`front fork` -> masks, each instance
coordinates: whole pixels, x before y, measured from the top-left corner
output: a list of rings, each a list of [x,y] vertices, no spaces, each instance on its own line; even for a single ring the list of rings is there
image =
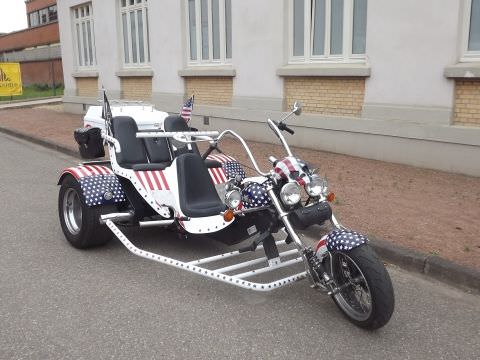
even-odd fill
[[[279,215],[279,216],[283,223],[288,234],[297,248],[302,257],[308,277],[314,287],[321,287],[325,288],[325,284],[327,290],[333,291],[336,287],[333,281],[324,266],[311,247],[306,245],[297,234],[290,221],[288,218],[289,213],[285,211],[273,189],[271,186],[267,188],[267,192]],[[335,218],[333,214],[332,215],[331,222],[335,227],[340,228],[342,227]]]

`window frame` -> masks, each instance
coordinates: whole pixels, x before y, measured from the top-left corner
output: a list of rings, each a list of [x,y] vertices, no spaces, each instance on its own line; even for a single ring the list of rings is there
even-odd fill
[[[149,33],[150,35],[148,16],[148,0],[134,0],[134,4],[129,4],[129,0],[125,1],[126,6],[122,6],[122,0],[118,0],[119,8],[119,29],[121,48],[121,55],[123,68],[129,69],[130,68],[150,68],[151,64],[150,47]],[[144,53],[144,62],[140,62],[140,46],[138,30],[138,20],[137,11],[142,9],[142,18]],[[136,36],[136,43],[137,61],[133,62],[132,40],[131,27],[131,13],[135,12]],[[128,42],[128,52],[129,62],[126,62],[125,55],[125,43],[123,23],[123,17],[124,13],[126,17]]]
[[[208,59],[203,59],[202,54],[202,38],[201,15],[201,0],[195,0],[195,18],[196,32],[195,36],[196,46],[196,60],[192,60],[190,36],[190,21],[189,0],[185,0],[186,37],[187,59],[188,66],[209,66],[230,65],[232,62],[232,58],[227,58],[227,45],[226,8],[226,0],[219,0],[219,43],[220,55],[218,59],[213,59],[213,51],[212,8],[212,0],[208,0],[207,8],[208,10],[208,49],[209,55]],[[230,21],[232,21],[232,17],[230,14]],[[230,43],[230,49],[232,49],[232,45]]]
[[[28,14],[29,26],[30,27],[35,27],[40,26],[40,21],[39,14],[38,10],[36,11],[31,12]],[[36,24],[32,24],[32,16],[33,18],[36,14]]]
[[[76,67],[79,70],[96,70],[97,66],[95,36],[95,30],[93,14],[93,2],[87,2],[85,3],[71,7],[72,30]],[[88,32],[86,33],[87,39],[86,49],[83,40],[82,31],[81,29],[83,23],[87,29],[87,23],[90,23],[91,49],[91,53],[88,42]],[[92,64],[85,65],[85,49],[87,52],[87,56],[90,60],[90,55],[92,59]],[[85,9],[89,6],[88,15],[81,16],[81,8]],[[77,24],[79,27],[80,34],[77,33]],[[78,10],[78,18],[76,15],[76,10]],[[81,55],[82,61],[79,60]]]
[[[48,7],[48,16],[49,22],[59,21],[58,20],[58,10],[57,5],[53,5]],[[52,18],[52,14],[55,14],[53,20]]]
[[[480,50],[474,51],[469,50],[468,47],[471,23],[471,18],[472,0],[465,0],[464,5],[463,18],[462,27],[463,25],[462,36],[462,47],[461,52],[460,62],[469,62],[480,61]]]
[[[326,13],[325,28],[324,55],[313,55],[314,21],[311,17],[314,9],[315,0],[304,0],[304,54],[301,56],[294,56],[294,0],[288,0],[288,33],[289,31],[288,60],[288,64],[315,63],[367,63],[366,49],[364,54],[353,54],[353,42],[354,0],[344,0],[343,11],[342,54],[330,54],[331,46],[331,4],[332,0],[325,0],[325,15]]]

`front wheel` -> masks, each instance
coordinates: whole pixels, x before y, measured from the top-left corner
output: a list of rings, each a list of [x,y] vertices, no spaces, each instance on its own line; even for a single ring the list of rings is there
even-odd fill
[[[334,301],[351,322],[360,327],[372,330],[379,328],[385,325],[390,319],[394,309],[394,292],[390,277],[383,264],[376,254],[373,249],[366,244],[364,244],[348,251],[332,251],[331,266],[333,280],[335,281],[338,291],[332,297]]]

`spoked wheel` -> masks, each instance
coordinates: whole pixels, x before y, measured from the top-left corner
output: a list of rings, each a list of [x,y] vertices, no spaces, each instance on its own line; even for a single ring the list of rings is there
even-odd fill
[[[110,230],[104,225],[100,224],[99,219],[101,214],[116,212],[116,207],[111,205],[107,206],[92,207],[88,207],[85,203],[80,185],[72,176],[66,176],[61,184],[58,201],[58,209],[61,226],[67,240],[74,247],[82,249],[102,245],[109,241],[113,236]]]
[[[393,287],[389,276],[383,264],[378,258],[373,250],[366,244],[365,244],[348,251],[335,251],[332,255],[332,276],[338,288],[338,292],[333,295],[333,299],[337,305],[348,318],[352,322],[361,327],[373,330],[384,326],[389,320],[393,312],[394,306],[394,296]]]

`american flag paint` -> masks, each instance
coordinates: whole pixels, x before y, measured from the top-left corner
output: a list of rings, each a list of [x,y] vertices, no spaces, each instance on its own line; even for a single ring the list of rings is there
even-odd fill
[[[303,169],[307,166],[302,161],[293,157],[287,157],[277,162],[275,166],[274,170],[278,177],[282,179],[291,179],[296,181],[300,185],[305,185],[311,181],[308,176]]]
[[[89,206],[103,205],[122,202],[126,201],[126,197],[122,187],[115,174],[100,174],[96,175],[83,177],[79,181],[85,200],[86,205]]]
[[[207,159],[219,162],[223,166],[220,168],[210,168],[209,171],[212,178],[215,184],[227,182],[229,178],[235,178],[236,175],[240,175],[242,180],[246,177],[245,172],[239,163],[232,157],[228,155],[222,154],[218,154],[212,155],[212,154],[207,157]],[[220,172],[220,178],[218,172]]]
[[[109,167],[98,165],[82,165],[65,169],[62,174],[70,174],[79,182],[87,206],[93,206],[117,203],[126,201],[126,197],[122,187],[117,177]]]
[[[68,173],[75,177],[78,180],[82,178],[87,176],[102,175],[108,175],[113,174],[113,171],[109,168],[105,166],[97,165],[79,165],[81,166],[72,167],[65,169],[62,174]]]
[[[134,171],[135,175],[141,186],[147,190],[170,190],[168,182],[165,176],[163,171]]]
[[[180,115],[187,123],[190,121],[192,112],[193,110],[194,99],[194,95],[192,95],[184,104],[181,110]]]

